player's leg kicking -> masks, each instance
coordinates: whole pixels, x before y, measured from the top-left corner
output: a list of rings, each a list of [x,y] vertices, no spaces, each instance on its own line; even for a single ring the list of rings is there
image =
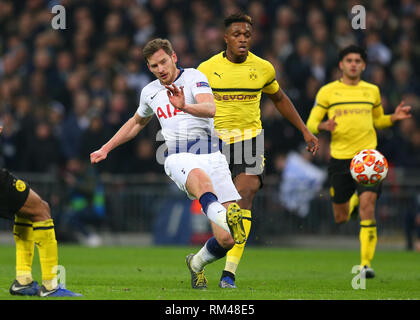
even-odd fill
[[[194,254],[189,254],[186,258],[186,262],[191,274],[191,282],[192,288],[199,289],[203,289],[207,288],[207,280],[204,274],[204,267],[212,262],[225,257],[227,253],[234,245],[231,234],[226,232],[226,230],[215,223],[211,220],[211,224],[214,236],[208,240],[198,253]],[[226,214],[229,220],[228,224],[232,229],[236,228],[236,231],[230,231],[235,235],[239,235],[242,239],[246,239],[244,230],[240,220],[241,218],[240,207],[235,203],[230,202],[226,203],[223,203],[223,207],[226,208]],[[204,203],[203,199],[200,198],[201,202]]]
[[[245,231],[242,222],[242,217],[239,206],[233,202],[220,203],[215,193],[210,177],[201,169],[196,168],[190,171],[186,184],[186,187],[189,193],[198,198],[202,207],[203,211],[211,221],[214,237],[208,240],[202,249],[196,254],[191,254],[187,256],[186,261],[191,274],[192,287],[196,289],[203,289],[207,287],[207,281],[204,275],[204,266],[214,261],[224,257],[229,250],[233,247],[235,243],[242,243],[246,240]]]
[[[242,243],[246,241],[246,236],[242,220],[242,216],[240,208],[234,201],[241,199],[230,177],[230,172],[225,157],[219,152],[211,154],[199,155],[186,153],[174,154],[169,156],[165,162],[165,170],[167,174],[177,185],[181,190],[185,191],[191,199],[199,199],[203,211],[211,221],[214,235],[196,255],[192,254],[186,257],[187,265],[191,273],[192,288],[202,289],[207,287],[207,281],[204,275],[204,266],[212,262],[225,256],[228,251],[233,247],[235,243]]]
[[[360,254],[361,260],[360,269],[366,278],[375,278],[375,273],[371,266],[376,247],[377,239],[377,231],[375,217],[375,203],[381,192],[381,184],[372,187],[368,187],[357,185],[352,178],[348,170],[348,161],[340,160],[342,161],[336,161],[329,168],[329,179],[331,187],[330,190],[333,206],[334,219],[337,224],[345,223],[349,220],[353,213],[359,212],[360,218],[360,231],[359,235],[360,243]]]

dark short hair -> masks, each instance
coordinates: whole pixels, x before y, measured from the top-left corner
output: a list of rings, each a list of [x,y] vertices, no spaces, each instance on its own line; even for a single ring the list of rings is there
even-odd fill
[[[345,56],[350,53],[355,53],[360,54],[360,55],[362,59],[366,64],[367,60],[367,54],[364,48],[361,47],[357,45],[352,44],[342,49],[339,53],[339,61],[342,61]]]
[[[161,49],[163,49],[168,55],[172,55],[173,51],[173,48],[169,40],[165,39],[157,38],[148,42],[143,49],[143,54],[144,58],[148,63],[148,59],[156,52]]]
[[[232,23],[241,22],[249,23],[252,27],[252,19],[250,16],[243,13],[234,13],[225,18],[224,21],[225,28],[228,28]]]

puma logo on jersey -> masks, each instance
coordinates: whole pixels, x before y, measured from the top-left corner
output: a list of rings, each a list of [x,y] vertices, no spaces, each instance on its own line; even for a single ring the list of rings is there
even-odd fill
[[[221,74],[216,73],[218,72],[214,72],[215,76],[216,74],[221,80],[221,77],[223,73]]]

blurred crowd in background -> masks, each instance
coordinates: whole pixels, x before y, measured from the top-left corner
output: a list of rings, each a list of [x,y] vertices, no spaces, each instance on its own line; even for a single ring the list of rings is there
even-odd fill
[[[383,151],[392,165],[407,167],[420,167],[420,2],[412,0],[391,1],[279,0],[254,1],[210,0],[83,0],[0,0],[0,120],[4,128],[1,137],[1,165],[17,172],[57,172],[74,167],[74,161],[89,161],[89,154],[104,144],[136,110],[142,88],[155,78],[148,70],[142,55],[142,48],[148,40],[157,37],[169,38],[179,58],[179,67],[194,67],[225,48],[223,37],[223,20],[225,16],[238,11],[246,12],[254,19],[252,52],[268,60],[275,66],[278,82],[294,103],[302,118],[306,121],[319,88],[326,83],[340,77],[337,65],[337,50],[354,42],[367,48],[368,65],[363,78],[380,86],[385,113],[391,113],[401,100],[413,107],[413,118],[402,122],[392,128],[379,132],[379,150]],[[160,127],[155,118],[137,138],[113,151],[107,160],[97,167],[101,173],[144,174],[164,174],[163,168],[156,163],[155,152],[157,146],[156,135]],[[301,134],[283,118],[268,99],[263,98],[261,106],[267,156],[267,175],[280,172],[284,157],[290,150],[299,150],[303,142]],[[351,8],[358,3],[364,5],[367,11],[365,30],[354,30],[351,25]],[[53,30],[51,8],[58,3],[66,8],[66,30]],[[311,162],[324,167],[329,157],[329,135],[320,135],[322,149]]]

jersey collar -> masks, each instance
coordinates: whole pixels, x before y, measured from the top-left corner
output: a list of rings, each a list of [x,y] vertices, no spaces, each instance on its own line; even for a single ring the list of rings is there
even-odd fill
[[[176,68],[180,70],[180,72],[176,78],[173,82],[177,81],[180,77],[184,71],[184,68],[180,67],[178,67]]]
[[[343,82],[342,79],[343,78],[339,78],[337,81],[343,85],[346,86],[351,87],[355,87],[359,85],[362,81],[362,78],[361,80],[360,78],[358,83],[354,85],[350,85]]]
[[[233,62],[228,59],[226,54],[226,50],[225,49],[222,53],[222,56],[228,63],[236,65],[244,63],[248,60],[250,55],[250,51],[248,49],[248,53],[246,58],[243,62],[237,63]]]

